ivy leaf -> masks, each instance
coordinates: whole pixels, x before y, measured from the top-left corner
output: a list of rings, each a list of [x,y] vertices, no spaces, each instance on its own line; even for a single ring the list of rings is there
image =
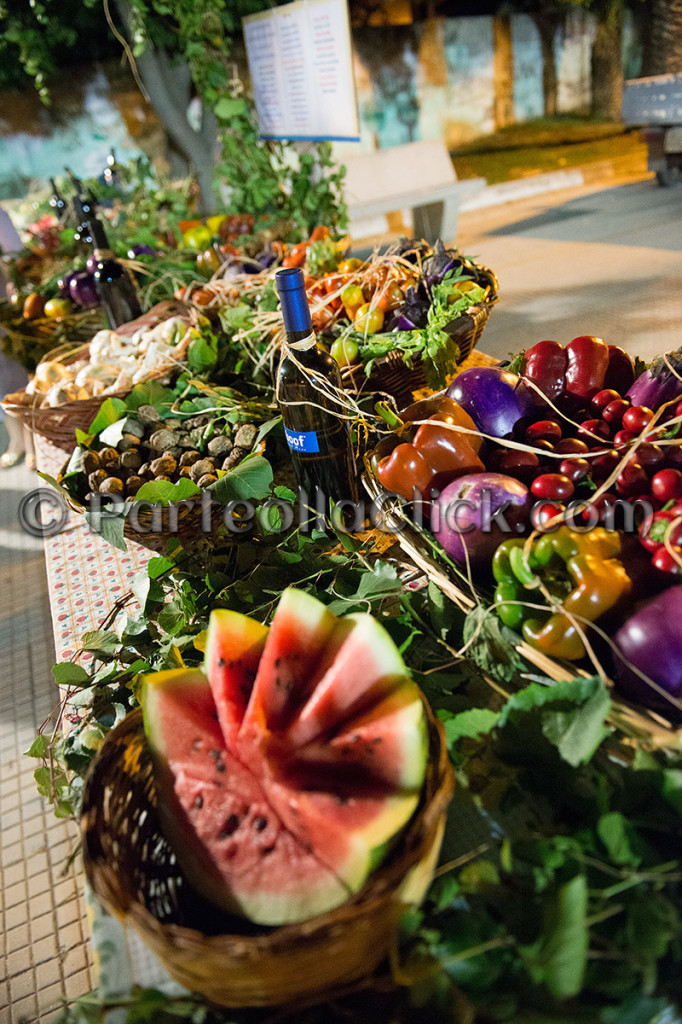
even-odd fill
[[[85,651],[91,652],[100,655],[110,656],[118,652],[121,647],[121,643],[118,637],[114,632],[102,630],[88,631],[82,636],[81,645]]]
[[[30,747],[25,753],[25,756],[36,758],[42,758],[45,754],[50,744],[48,738],[41,734],[36,737]]]
[[[116,448],[121,440],[126,426],[126,419],[121,417],[100,432],[99,437],[99,441],[104,445],[108,447]]]
[[[495,727],[500,717],[499,713],[485,708],[471,708],[449,717],[447,712],[441,712],[440,716],[444,721],[444,726],[448,747],[452,747],[463,738],[470,738],[475,739],[487,734]]]
[[[127,548],[124,533],[125,518],[122,510],[117,514],[113,514],[102,511],[94,513],[85,512],[84,517],[90,528],[110,544],[119,550],[126,552]]]
[[[479,668],[501,681],[510,682],[525,666],[523,661],[516,651],[516,645],[519,641],[515,633],[502,624],[495,613],[479,604],[466,615],[463,630],[463,639],[467,647],[467,652]]]
[[[588,762],[610,730],[604,724],[611,703],[608,691],[598,676],[581,679],[567,680],[550,686],[534,683],[512,696],[501,711],[498,726],[502,728],[519,714],[539,710],[543,735],[558,749],[562,758],[574,767]]]
[[[165,411],[166,407],[170,406],[176,398],[172,390],[163,386],[159,381],[152,379],[141,382],[135,386],[126,400],[127,408],[135,411],[143,405],[151,405],[160,412]]]
[[[231,470],[221,477],[208,488],[213,498],[225,505],[232,501],[259,500],[266,498],[269,494],[273,480],[272,466],[263,456],[253,456],[242,461],[235,469]]]
[[[149,561],[146,568],[149,578],[153,580],[157,579],[162,575],[172,570],[175,566],[174,561],[164,556],[154,556]]]
[[[98,411],[88,430],[89,435],[97,435],[107,427],[114,423],[127,413],[127,407],[126,402],[117,398],[108,398],[103,402]]]
[[[555,998],[564,999],[577,995],[581,990],[586,964],[588,944],[587,903],[587,882],[584,874],[579,874],[559,887],[556,893],[545,902],[542,934],[534,944],[519,948],[533,981],[537,984],[545,984]]]
[[[634,828],[620,812],[613,811],[603,814],[598,820],[596,826],[597,835],[606,848],[610,858],[615,864],[622,865],[638,866],[642,860],[641,854],[637,852],[637,848],[641,843]]]
[[[189,499],[201,494],[201,489],[187,477],[181,477],[176,484],[171,481],[161,480],[148,481],[144,483],[134,496],[136,501],[148,501],[153,503],[160,502],[164,504]]]
[[[90,682],[90,676],[83,666],[71,662],[58,663],[52,667],[52,673],[58,686],[81,686]]]
[[[246,113],[246,105],[243,99],[227,97],[222,97],[217,103],[214,108],[215,116],[220,119],[229,121]]]

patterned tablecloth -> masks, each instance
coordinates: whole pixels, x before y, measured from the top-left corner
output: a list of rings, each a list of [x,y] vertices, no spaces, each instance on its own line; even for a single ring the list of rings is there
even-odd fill
[[[147,564],[152,552],[138,544],[128,542],[126,553],[114,548],[91,530],[81,515],[70,512],[65,526],[57,535],[45,539],[47,575],[57,659],[61,661],[72,658],[84,633],[97,628],[109,613],[113,605],[128,591],[137,572]],[[36,452],[39,469],[55,477],[64,464],[66,454],[36,434]],[[85,664],[91,656],[85,654],[80,660]],[[133,611],[136,606],[132,601],[126,610]]]

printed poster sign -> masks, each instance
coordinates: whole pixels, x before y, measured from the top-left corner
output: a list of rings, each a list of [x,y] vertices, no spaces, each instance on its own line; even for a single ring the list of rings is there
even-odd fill
[[[261,136],[266,139],[305,140],[360,140],[353,76],[350,34],[346,0],[296,0],[292,3],[243,18],[243,28]]]

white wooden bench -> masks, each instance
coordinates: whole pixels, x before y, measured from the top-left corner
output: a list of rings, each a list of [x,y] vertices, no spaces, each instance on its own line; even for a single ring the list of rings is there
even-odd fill
[[[414,235],[433,243],[439,237],[448,242],[455,242],[460,207],[463,201],[482,189],[486,183],[484,178],[458,181],[447,148],[442,140],[425,140],[354,155],[344,155],[343,161],[346,167],[345,194],[349,215],[351,237],[358,238],[372,233],[359,222],[397,211],[411,208]]]

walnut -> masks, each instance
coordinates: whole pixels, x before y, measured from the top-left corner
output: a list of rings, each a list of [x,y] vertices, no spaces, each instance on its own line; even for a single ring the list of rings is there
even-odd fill
[[[177,462],[174,457],[167,454],[159,457],[150,463],[150,469],[155,478],[159,479],[162,475],[170,478],[176,472],[177,466]]]
[[[252,424],[246,424],[242,425],[238,430],[234,438],[234,445],[250,450],[252,447],[257,435],[257,428]]]
[[[214,483],[217,479],[216,475],[212,473],[207,473],[203,475],[196,481],[198,486],[203,489]]]
[[[194,463],[191,468],[191,479],[196,483],[204,474],[212,474],[215,467],[213,466],[212,462],[207,459],[201,459]]]
[[[126,495],[130,497],[135,495],[142,486],[144,482],[141,477],[133,474],[127,478],[125,485]]]
[[[121,479],[117,477],[106,477],[99,487],[99,493],[116,494],[122,495],[124,487]]]
[[[120,456],[120,465],[126,469],[139,470],[142,464],[142,458],[138,449],[132,449],[123,452]]]
[[[190,450],[183,453],[180,458],[179,463],[180,467],[189,467],[201,459],[201,454],[195,450]]]
[[[99,469],[101,464],[99,454],[93,451],[86,451],[83,456],[82,461],[83,469],[86,474],[92,474],[94,471]]]
[[[88,475],[88,484],[92,492],[97,492],[102,484],[107,478],[107,472],[102,469],[96,469]]]

